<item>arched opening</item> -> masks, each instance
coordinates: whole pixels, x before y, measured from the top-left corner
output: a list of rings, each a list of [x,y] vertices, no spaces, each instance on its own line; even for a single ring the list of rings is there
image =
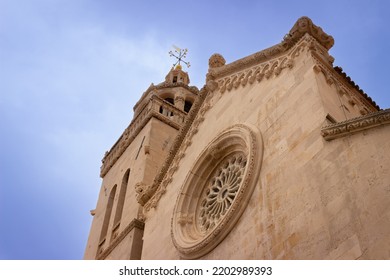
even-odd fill
[[[107,201],[105,214],[104,216],[103,223],[99,240],[99,251],[105,242],[109,224],[110,219],[112,211],[114,199],[115,197],[117,185],[113,185],[115,186],[111,189],[110,194]]]
[[[128,168],[123,177],[120,189],[118,200],[116,208],[115,217],[114,215],[113,231],[119,226],[121,219],[123,211],[124,204],[126,195],[128,182],[130,173],[130,168],[129,170]]]
[[[184,111],[188,113],[189,112],[191,108],[193,103],[191,101],[187,100],[186,99],[184,106]]]

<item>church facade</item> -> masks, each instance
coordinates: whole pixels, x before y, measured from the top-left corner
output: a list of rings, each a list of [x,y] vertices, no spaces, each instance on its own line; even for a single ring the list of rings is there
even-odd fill
[[[84,258],[89,259],[390,259],[390,109],[383,110],[346,75],[341,68],[333,65],[334,58],[327,53],[334,43],[334,39],[306,17],[301,17],[295,24],[281,43],[228,64],[220,54],[210,56],[205,86],[201,89],[191,86],[188,75],[179,65],[169,72],[164,82],[149,87],[135,106],[133,119],[118,140],[103,158],[101,170],[102,184],[96,208],[92,210],[93,220]]]

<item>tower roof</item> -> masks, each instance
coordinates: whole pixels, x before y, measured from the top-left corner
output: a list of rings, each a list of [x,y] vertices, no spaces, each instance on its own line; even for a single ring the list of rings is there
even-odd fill
[[[143,94],[140,99],[133,108],[134,112],[136,116],[143,106],[142,106],[148,98],[147,97],[151,95],[153,91],[166,88],[170,88],[181,87],[186,89],[195,94],[198,94],[199,90],[196,86],[189,86],[190,81],[188,73],[183,71],[181,68],[176,66],[174,69],[173,66],[166,76],[165,81],[155,85],[152,83],[149,87]]]

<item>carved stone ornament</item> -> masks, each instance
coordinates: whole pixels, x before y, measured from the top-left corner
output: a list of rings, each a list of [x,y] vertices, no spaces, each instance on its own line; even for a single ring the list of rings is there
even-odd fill
[[[190,259],[198,258],[206,254],[216,247],[230,232],[247,206],[250,198],[257,183],[262,161],[263,149],[261,134],[257,128],[241,124],[228,128],[216,137],[202,152],[189,172],[183,185],[176,203],[173,214],[171,231],[173,242],[183,258]]]
[[[136,197],[137,201],[142,205],[144,205],[149,198],[150,198],[147,193],[150,187],[150,186],[143,183],[143,182],[139,182],[135,184]]]
[[[282,43],[288,45],[292,44],[300,39],[305,33],[309,33],[312,36],[323,46],[328,50],[334,45],[334,41],[333,37],[327,34],[323,31],[321,27],[315,25],[310,18],[306,17],[299,18],[290,31],[284,38]]]
[[[212,68],[220,67],[226,64],[226,61],[222,55],[215,53],[209,59],[209,67]]]
[[[326,127],[322,128],[321,133],[325,140],[329,141],[338,138],[346,136],[361,131],[365,130],[382,125],[390,125],[390,109],[386,109],[359,117],[326,126]]]
[[[225,65],[217,67],[211,67],[210,62],[209,63],[209,77],[213,79],[217,79],[236,72],[270,60],[271,59],[275,59],[289,50],[307,34],[308,35],[313,38],[327,51],[333,46],[334,42],[333,37],[325,33],[321,28],[317,26],[307,17],[300,17],[294,25],[293,27],[287,35],[285,35],[282,42],[269,48],[263,50]],[[212,60],[213,56],[209,58]]]

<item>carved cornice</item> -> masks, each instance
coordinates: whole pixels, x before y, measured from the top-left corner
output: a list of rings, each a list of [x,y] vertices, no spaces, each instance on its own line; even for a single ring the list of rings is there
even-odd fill
[[[273,76],[277,76],[281,73],[283,69],[287,68],[291,69],[294,64],[294,60],[287,56],[283,56],[278,58],[270,60],[261,64],[237,73],[225,77],[218,80],[213,89],[214,90],[218,88],[221,93],[223,93],[226,91],[231,91],[232,89],[236,89],[241,86],[242,87],[253,84],[255,81],[260,82],[264,79],[269,79],[273,77]]]
[[[185,120],[187,114],[183,112],[171,104],[152,94],[149,101],[143,109],[132,121],[114,145],[109,152],[106,153],[102,161],[101,172],[100,176],[104,177],[110,169],[124,152],[131,143],[143,128],[149,121],[153,117],[154,117],[171,126],[174,128],[179,130]],[[168,117],[160,113],[159,110],[160,106],[161,106],[174,113],[174,117]]]
[[[342,137],[360,131],[365,130],[382,125],[386,125],[390,124],[390,109],[386,109],[363,116],[351,119],[343,122],[332,124],[321,129],[321,134],[325,140],[330,140]]]
[[[284,38],[282,42],[276,45],[238,60],[226,65],[222,65],[223,66],[209,68],[209,78],[214,79],[219,78],[249,67],[262,63],[278,56],[290,49],[306,34],[308,34],[314,38],[328,51],[333,45],[334,41],[333,37],[327,34],[319,27],[313,24],[310,18],[306,17],[300,17],[288,34],[284,36]],[[215,64],[211,64],[217,66],[222,64],[220,62]]]
[[[306,34],[286,53],[276,58],[271,59],[251,67],[242,69],[229,75],[227,75],[217,79],[212,79],[215,77],[208,75],[207,85],[211,92],[217,90],[222,94],[226,91],[230,91],[239,87],[243,87],[266,80],[279,76],[284,69],[289,69],[294,68],[295,60],[301,53],[309,51],[318,53],[325,58],[332,61],[331,57],[323,52],[328,52],[321,47],[314,38],[307,34]]]
[[[144,222],[141,221],[137,219],[133,219],[126,227],[110,245],[101,253],[97,256],[98,261],[99,260],[104,260],[119,244],[131,231],[135,228],[142,230],[144,229]]]
[[[348,102],[352,105],[358,106],[360,113],[363,115],[379,110],[379,106],[374,103],[370,97],[361,90],[350,84],[346,78],[345,80],[345,75],[342,75],[337,71],[332,66],[322,62],[315,54],[314,57],[316,64],[313,68],[316,73],[321,73],[324,75],[326,82],[330,85],[334,85],[341,96],[345,95]]]

